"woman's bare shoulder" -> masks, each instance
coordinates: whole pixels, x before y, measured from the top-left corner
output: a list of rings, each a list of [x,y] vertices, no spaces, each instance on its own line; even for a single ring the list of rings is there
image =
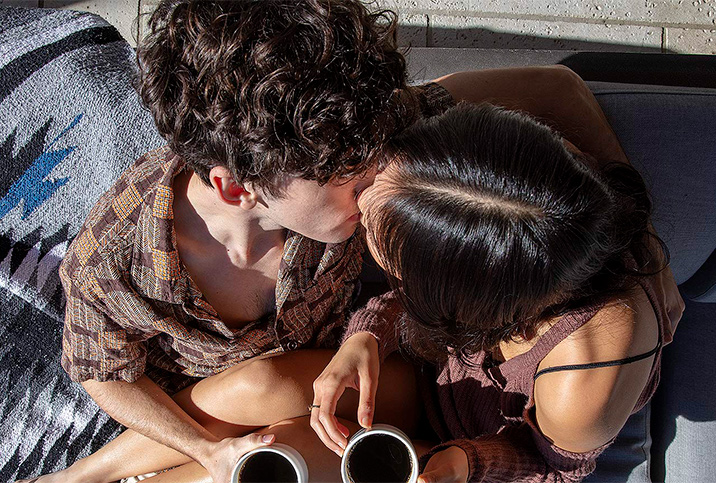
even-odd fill
[[[583,452],[597,448],[612,439],[626,422],[649,379],[653,361],[653,355],[642,360],[622,365],[581,370],[568,370],[544,374],[536,380],[534,391],[537,421],[542,432],[558,446],[570,451]],[[657,317],[645,292],[638,286],[623,297],[608,303],[597,312],[593,318],[555,347],[540,363],[539,369],[566,365],[585,364],[618,360],[647,353],[657,345],[659,334]]]

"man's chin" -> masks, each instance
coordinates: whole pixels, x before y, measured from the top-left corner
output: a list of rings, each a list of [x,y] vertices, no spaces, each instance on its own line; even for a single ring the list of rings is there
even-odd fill
[[[351,228],[341,230],[337,230],[333,232],[329,233],[318,234],[314,237],[307,235],[308,237],[320,242],[330,244],[336,244],[345,242],[351,238],[359,229],[361,227],[360,223],[357,223]]]

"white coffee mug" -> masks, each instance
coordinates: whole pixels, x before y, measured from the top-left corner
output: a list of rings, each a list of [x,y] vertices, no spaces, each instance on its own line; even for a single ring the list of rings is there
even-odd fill
[[[281,443],[275,443],[269,446],[266,446],[255,449],[245,454],[239,459],[232,472],[231,483],[241,483],[242,472],[255,456],[265,453],[279,455],[287,460],[291,464],[296,476],[295,482],[300,483],[308,483],[308,468],[306,462],[298,451],[292,447]]]
[[[372,465],[364,465],[364,467],[352,467],[358,459],[356,457],[365,449],[360,445],[369,445],[371,436],[379,436],[392,438],[384,450],[388,451],[383,463],[396,462],[396,471],[405,476],[404,483],[416,483],[419,475],[418,457],[415,449],[408,436],[396,427],[385,424],[375,424],[369,430],[363,429],[356,432],[350,439],[344,451],[341,463],[341,476],[343,483],[361,483],[358,473],[366,470],[379,468],[375,459],[371,460]],[[364,455],[361,457],[365,460],[368,456]],[[374,476],[366,478],[376,478]]]

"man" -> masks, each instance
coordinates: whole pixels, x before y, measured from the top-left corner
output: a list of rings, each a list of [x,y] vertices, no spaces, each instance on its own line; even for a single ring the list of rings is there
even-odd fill
[[[336,346],[354,291],[361,264],[362,240],[353,234],[360,220],[355,197],[370,184],[375,173],[374,154],[421,113],[429,115],[450,96],[438,85],[407,89],[404,62],[394,43],[395,21],[387,15],[371,15],[358,0],[251,1],[217,2],[189,0],[162,2],[150,20],[150,33],[137,50],[141,69],[139,92],[169,146],[142,156],[97,203],[60,269],[68,300],[62,364],[73,380],[78,381],[107,413],[131,430],[92,456],[59,473],[42,477],[41,481],[109,481],[194,460],[204,466],[215,482],[225,482],[238,455],[273,438],[234,437],[287,416],[268,410],[248,426],[235,403],[242,396],[234,377],[241,372],[240,361],[302,348]],[[439,80],[455,99],[491,100],[516,108],[522,95],[528,100],[523,107],[537,115],[549,113],[569,124],[579,118],[585,130],[602,121],[593,113],[571,112],[569,95],[583,95],[582,84],[566,69],[547,68],[460,74]]]
[[[225,379],[210,378],[251,357],[309,347],[336,346],[361,266],[362,241],[354,235],[359,219],[355,196],[373,180],[372,155],[413,117],[408,103],[401,109],[395,94],[406,89],[404,60],[394,44],[394,22],[369,13],[359,1],[312,1],[162,2],[150,20],[150,33],[137,50],[141,73],[138,88],[168,146],[145,155],[129,168],[93,209],[60,268],[67,301],[62,363],[72,379],[79,382],[108,414],[138,433],[168,446],[167,452],[199,461],[217,481],[224,481],[236,454],[249,448],[243,439],[223,439],[208,431],[170,397],[205,378],[208,386],[226,384]],[[44,478],[88,482],[94,478],[76,465],[65,473]],[[103,478],[115,479],[102,467]]]

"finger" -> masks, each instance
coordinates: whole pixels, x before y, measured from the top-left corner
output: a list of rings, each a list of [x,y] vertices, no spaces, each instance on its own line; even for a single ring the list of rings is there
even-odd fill
[[[328,435],[323,425],[320,420],[320,413],[319,411],[324,397],[322,388],[324,383],[317,381],[314,384],[314,399],[311,410],[310,419],[310,425],[319,438],[323,443],[327,447],[335,453],[342,457],[342,450]]]
[[[350,430],[346,426],[342,424],[338,418],[336,418],[336,424],[337,428],[343,436],[347,439],[350,435]]]
[[[455,475],[450,467],[442,465],[430,471],[426,471],[418,477],[418,483],[456,483],[460,480]]]
[[[316,411],[312,411],[317,414],[312,416],[310,424],[312,428],[324,445],[339,456],[342,456],[342,449],[330,438],[326,432],[324,427],[320,422]]]
[[[440,471],[436,470],[435,471],[427,472],[419,476],[417,482],[420,483],[440,483],[443,481],[451,481],[449,480],[445,480],[441,479],[443,475]]]
[[[317,430],[320,425],[318,408],[320,407],[320,399],[316,400],[314,397],[314,403],[313,401],[312,406],[310,409],[310,415],[309,422],[310,426],[314,429],[321,440],[325,442]]]
[[[359,403],[357,416],[359,424],[364,428],[370,428],[372,425],[374,413],[375,401],[378,383],[378,377],[373,377],[367,370],[364,374],[360,375]]]
[[[332,387],[325,391],[321,402],[321,406],[318,410],[319,414],[319,421],[332,441],[338,445],[342,449],[346,448],[347,440],[346,435],[339,429],[339,425],[335,415],[337,402],[344,392],[344,388],[341,384],[337,386]],[[347,428],[342,428],[347,431]]]
[[[322,386],[323,384],[320,377],[313,382],[313,389],[314,395],[313,400],[309,408],[310,416],[310,422],[311,428],[318,424],[318,410],[317,410],[320,406],[320,402],[322,398]]]
[[[331,414],[335,414],[338,401],[345,391],[345,383],[328,382],[324,379],[319,377],[313,384],[314,394],[314,401],[312,405],[319,409],[321,406],[320,402],[326,398],[334,400],[333,409],[328,410]],[[350,432],[346,426],[342,424],[336,419],[335,422],[336,427],[341,434],[346,438],[349,436]],[[316,418],[320,417],[320,410],[313,411],[312,409],[311,414],[312,418]],[[335,387],[335,389],[324,390],[325,387]],[[334,381],[337,379],[333,378],[331,379]],[[314,416],[314,412],[317,414]]]
[[[239,445],[240,450],[244,453],[263,446],[267,446],[271,444],[275,441],[275,434],[265,434],[253,433],[238,439]]]
[[[257,448],[270,445],[275,441],[275,435],[271,434],[265,434],[253,433],[248,435],[234,439],[230,444],[231,451],[236,454],[238,458]]]

